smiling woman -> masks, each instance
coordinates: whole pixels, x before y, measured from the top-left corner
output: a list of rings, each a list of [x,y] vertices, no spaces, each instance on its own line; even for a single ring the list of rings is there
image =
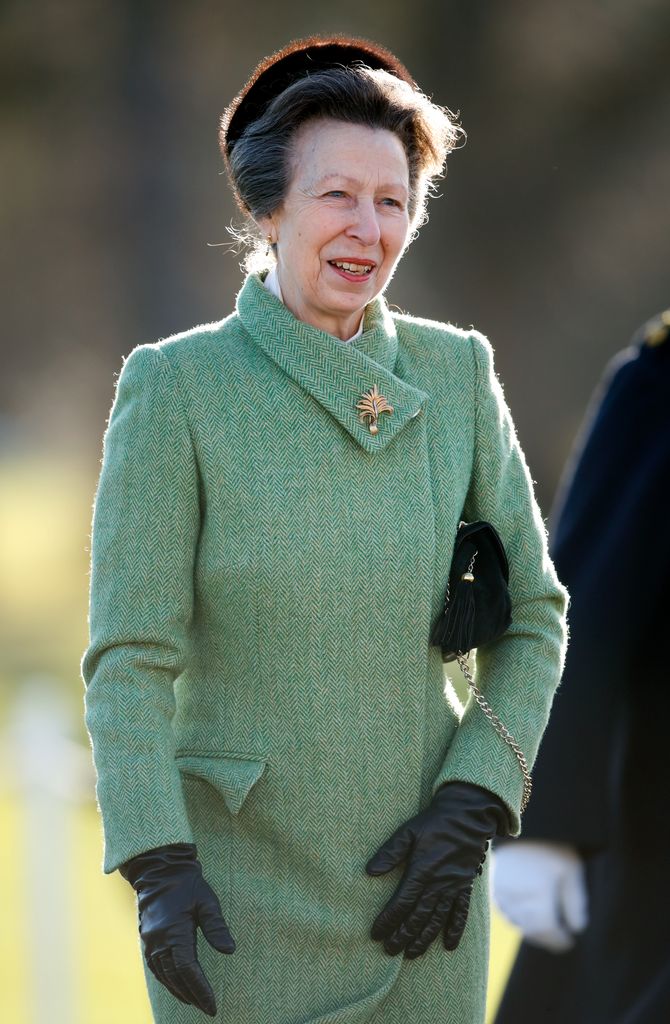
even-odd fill
[[[523,782],[515,756],[473,705],[460,717],[445,692],[441,652],[429,639],[441,613],[459,521],[493,520],[508,552],[513,625],[503,637],[477,652],[477,683],[533,763],[564,656],[566,593],[556,579],[527,467],[493,367],[492,347],[480,333],[391,311],[383,293],[425,214],[426,197],[462,133],[447,109],[430,102],[390,51],[367,41],[339,37],[299,41],[264,61],[225,112],[219,139],[237,201],[257,232],[253,260],[232,313],[219,321],[134,349],[124,364],[108,426],[93,522],[90,641],[81,663],[105,834],[104,871],[119,870],[137,891],[146,980],[158,1024],[194,1024],[199,1011],[236,1024],[482,1024],[485,1008],[489,926],[487,842],[494,835],[519,834]]]
[[[301,47],[308,63],[300,64],[300,46],[283,51],[266,67],[262,65],[223,116],[220,140],[238,205],[265,234],[275,256],[282,300],[296,316],[346,341],[361,324],[364,306],[386,287],[400,258],[426,213],[426,200],[432,181],[444,172],[445,158],[464,134],[448,110],[429,101],[416,86],[406,69],[387,50],[350,46],[345,59],[335,43],[314,45]],[[267,255],[258,245],[248,267],[267,268]],[[302,232],[316,216],[321,224],[307,236]],[[300,269],[294,264],[298,253],[304,262]],[[258,116],[249,121],[249,110],[257,110]],[[301,245],[295,246],[296,232],[300,232]]]

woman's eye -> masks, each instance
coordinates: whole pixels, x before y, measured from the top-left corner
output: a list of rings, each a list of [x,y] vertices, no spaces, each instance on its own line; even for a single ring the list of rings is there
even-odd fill
[[[325,194],[328,196],[333,196],[337,197],[344,196],[345,192],[341,190],[331,190]]]
[[[395,206],[400,208],[402,205],[400,201],[392,197],[385,197],[382,201],[383,203]]]

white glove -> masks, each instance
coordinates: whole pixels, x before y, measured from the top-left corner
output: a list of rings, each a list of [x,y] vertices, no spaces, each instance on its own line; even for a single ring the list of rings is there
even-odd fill
[[[519,928],[528,942],[553,952],[563,952],[574,946],[574,936],[585,928],[588,922],[587,894],[583,861],[575,849],[570,844],[525,840],[500,845],[495,851],[492,860],[492,881],[493,897],[501,913],[514,925]]]

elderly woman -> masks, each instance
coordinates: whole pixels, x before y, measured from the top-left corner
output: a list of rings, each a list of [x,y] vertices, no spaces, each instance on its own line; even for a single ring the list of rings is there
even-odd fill
[[[513,623],[504,636],[479,650],[477,683],[532,765],[565,655],[565,594],[548,559],[544,527],[486,338],[475,332],[391,311],[382,294],[424,214],[426,197],[460,131],[447,111],[428,101],[393,54],[365,41],[340,37],[300,41],[263,62],[221,121],[221,144],[237,200],[263,234],[261,268],[248,273],[231,316],[134,350],[123,365],[107,431],[93,522],[90,641],[81,663],[105,834],[104,872],[119,870],[137,892],[148,989],[156,1022],[190,1024],[206,1013],[230,1024],[391,1024],[484,1021],[489,924],[487,842],[493,835],[519,834],[523,779],[516,757],[476,704],[454,706],[446,692],[441,652],[430,640],[442,607],[459,520],[495,523],[508,552]]]

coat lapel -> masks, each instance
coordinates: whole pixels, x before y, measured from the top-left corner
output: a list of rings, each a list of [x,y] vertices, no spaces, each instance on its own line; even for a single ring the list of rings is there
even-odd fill
[[[427,393],[407,383],[394,374],[398,348],[398,342],[393,319],[383,298],[377,297],[366,308],[363,334],[353,342],[345,343],[331,335],[297,319],[282,302],[267,290],[259,274],[249,274],[237,298],[237,312],[247,332],[274,362],[328,411],[366,451],[373,453],[383,450],[397,434],[423,410],[428,400]],[[373,386],[393,409],[392,413],[383,412],[379,417],[377,434],[371,433],[368,424],[361,420],[356,406]]]

